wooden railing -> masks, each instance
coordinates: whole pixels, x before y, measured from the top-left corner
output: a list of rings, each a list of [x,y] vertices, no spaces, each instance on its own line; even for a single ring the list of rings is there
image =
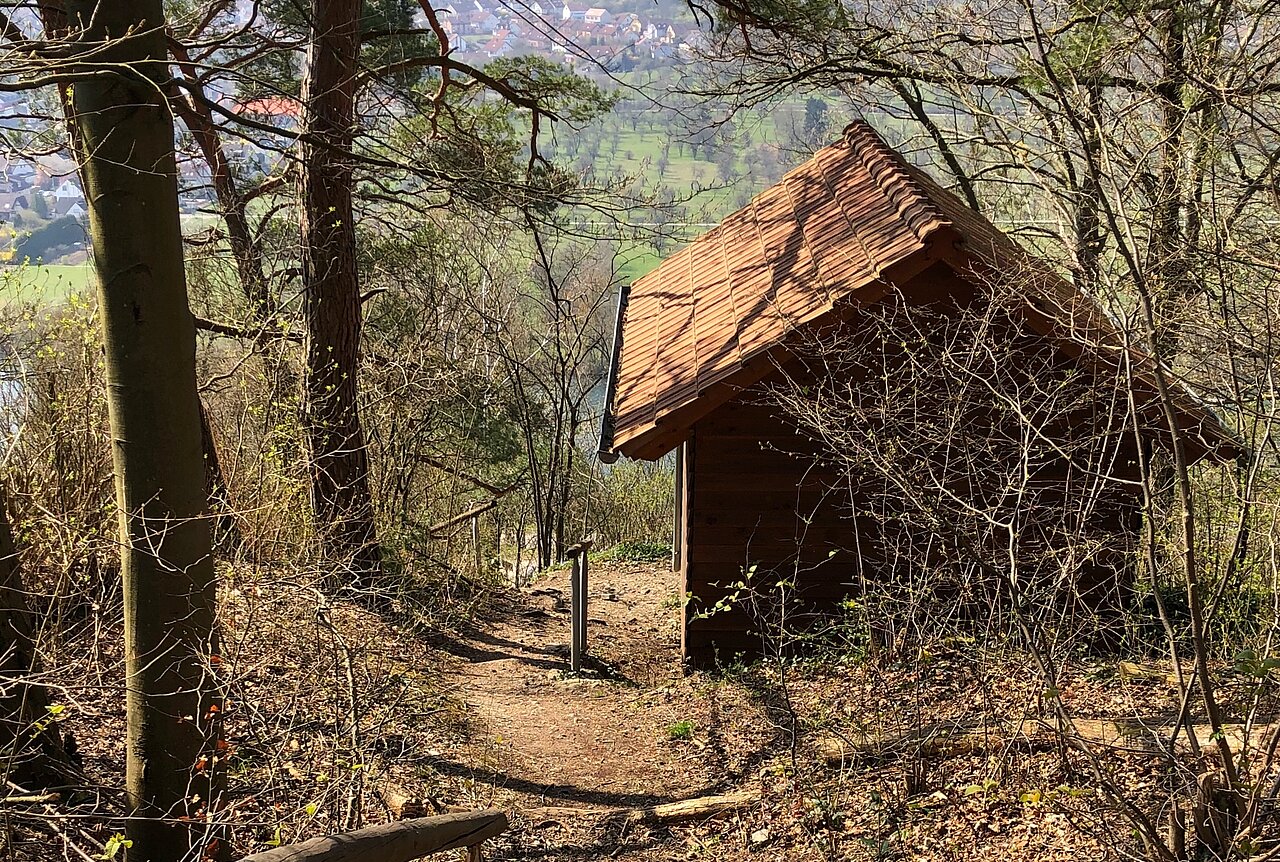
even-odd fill
[[[240,862],[410,862],[431,854],[454,849],[468,848],[470,860],[479,860],[482,842],[500,834],[508,828],[508,819],[502,811],[491,810],[403,820],[322,837],[253,854],[243,858]]]

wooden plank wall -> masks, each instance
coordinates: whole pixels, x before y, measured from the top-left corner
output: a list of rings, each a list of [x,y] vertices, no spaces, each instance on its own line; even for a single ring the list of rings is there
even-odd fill
[[[776,590],[770,588],[778,576],[794,581],[797,602],[790,604],[789,627],[803,628],[806,615],[831,612],[844,598],[859,595],[862,582],[902,568],[901,543],[927,541],[929,537],[884,534],[877,514],[885,502],[883,488],[853,488],[833,470],[814,465],[820,458],[818,446],[798,433],[754,390],[697,423],[684,452],[682,553],[680,563],[687,600],[684,613],[683,652],[691,666],[704,666],[742,654],[754,657],[777,648]],[[1094,539],[1104,538],[1109,549],[1077,568],[1075,584],[1064,585],[1057,598],[1063,611],[1078,618],[1123,604],[1132,578],[1133,551],[1141,522],[1136,495],[1114,485],[1100,497],[1095,489],[1089,514],[1070,511],[1095,477],[1070,475],[1064,464],[1047,470],[1035,501],[1046,534],[1061,536],[1064,530],[1085,530]],[[735,603],[735,607],[708,613],[746,581],[772,601]]]
[[[750,582],[769,598],[778,595],[770,586],[779,576],[796,582],[802,603],[791,606],[793,611],[825,610],[855,590],[865,553],[854,552],[860,538],[850,515],[848,493],[832,489],[836,475],[813,464],[816,447],[784,424],[772,409],[751,399],[729,403],[696,425],[684,459],[685,522],[682,565],[686,593],[693,597],[685,605],[684,654],[695,665],[741,652],[756,655],[768,646],[772,601],[757,603],[755,614],[740,606],[704,615],[751,573]]]

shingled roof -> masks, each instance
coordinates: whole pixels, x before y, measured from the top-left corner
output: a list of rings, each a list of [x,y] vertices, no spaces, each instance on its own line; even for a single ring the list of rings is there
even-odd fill
[[[988,221],[895,152],[865,123],[850,124],[840,141],[826,148],[635,283],[621,297],[600,455],[656,459],[680,442],[694,422],[765,376],[792,334],[821,321],[837,309],[872,303],[940,260],[961,272],[1017,273],[1045,334],[1059,336],[1068,345],[1121,343],[1112,324],[1098,306]],[[1182,425],[1196,433],[1202,452],[1234,445],[1214,416],[1181,388],[1176,395]]]

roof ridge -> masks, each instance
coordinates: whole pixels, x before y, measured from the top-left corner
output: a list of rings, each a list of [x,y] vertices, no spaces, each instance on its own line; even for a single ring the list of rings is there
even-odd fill
[[[935,200],[930,190],[918,181],[911,171],[913,167],[899,154],[885,143],[878,133],[865,121],[853,121],[844,130],[844,140],[866,167],[869,174],[898,211],[904,222],[921,241],[927,241],[940,229],[958,229],[955,223]]]

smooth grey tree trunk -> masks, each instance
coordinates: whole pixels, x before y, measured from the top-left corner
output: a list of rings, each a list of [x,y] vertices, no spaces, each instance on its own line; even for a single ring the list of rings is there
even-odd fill
[[[125,603],[126,693],[127,712],[126,791],[134,816],[126,823],[130,862],[166,862],[198,857],[204,820],[216,788],[199,763],[220,722],[209,657],[218,651],[213,631],[215,590],[195,370],[195,328],[187,302],[174,149],[174,126],[164,97],[169,78],[162,0],[71,0],[66,6],[72,30],[78,30],[90,64],[101,64],[102,73],[74,83],[71,99],[99,291]]]

